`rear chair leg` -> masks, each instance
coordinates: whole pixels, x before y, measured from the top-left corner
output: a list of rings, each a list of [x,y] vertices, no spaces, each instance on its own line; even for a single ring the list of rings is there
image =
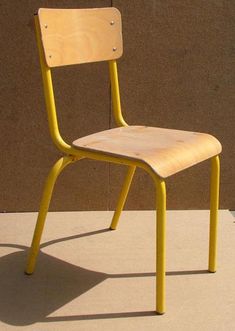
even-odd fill
[[[32,242],[29,254],[26,268],[25,273],[30,275],[34,272],[36,260],[38,254],[40,242],[45,221],[49,206],[55,183],[57,178],[64,168],[69,164],[75,160],[72,156],[66,156],[59,159],[54,165],[50,171],[46,181],[41,202],[40,209],[38,216],[36,225]]]
[[[216,156],[211,159],[211,173],[210,196],[210,225],[209,248],[209,263],[208,268],[210,272],[216,272],[217,266],[217,243],[218,221],[218,215],[219,197],[219,193],[220,171],[220,163],[219,156]]]
[[[136,168],[136,166],[129,166],[125,179],[119,198],[116,210],[113,216],[112,221],[110,227],[110,229],[115,230],[117,226],[121,212],[122,212],[130,187],[132,181]]]

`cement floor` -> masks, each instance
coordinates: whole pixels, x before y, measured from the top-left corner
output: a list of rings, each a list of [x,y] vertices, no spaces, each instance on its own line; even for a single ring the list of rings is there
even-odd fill
[[[218,258],[218,273],[212,274],[207,272],[208,244],[208,211],[169,211],[167,222],[167,263],[166,296],[167,310],[165,315],[159,316],[154,313],[155,305],[155,213],[151,211],[127,211],[122,214],[118,230],[109,232],[108,228],[112,212],[77,212],[49,213],[44,233],[36,270],[33,276],[26,276],[23,272],[28,248],[36,219],[36,213],[0,214],[0,330],[13,330],[17,329],[38,331],[54,330],[85,331],[105,330],[140,331],[144,330],[171,331],[231,331],[235,330],[235,215],[227,211],[220,211]]]

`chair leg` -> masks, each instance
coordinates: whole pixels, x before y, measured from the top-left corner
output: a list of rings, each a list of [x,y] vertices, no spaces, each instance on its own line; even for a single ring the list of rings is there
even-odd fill
[[[209,263],[208,268],[210,272],[216,272],[217,266],[217,243],[218,221],[218,215],[219,197],[219,193],[220,171],[220,163],[219,156],[216,156],[211,159],[211,173],[210,196],[210,225],[209,248]]]
[[[157,228],[156,245],[157,249],[156,258],[156,312],[159,314],[164,314],[165,310],[165,269],[166,261],[165,263],[166,255],[166,188],[164,180],[158,178],[155,180],[156,188],[156,199],[157,209],[156,213],[157,219]]]
[[[65,167],[73,161],[73,157],[69,156],[64,156],[57,161],[54,165],[50,171],[45,184],[39,212],[36,225],[32,242],[29,254],[26,268],[25,273],[31,275],[34,271],[34,270],[39,249],[40,242],[45,221],[49,206],[55,183],[58,176]]]
[[[118,202],[116,210],[114,213],[110,227],[110,229],[115,230],[117,226],[121,212],[122,212],[130,187],[136,168],[135,166],[129,166],[125,179],[122,189],[120,193]]]

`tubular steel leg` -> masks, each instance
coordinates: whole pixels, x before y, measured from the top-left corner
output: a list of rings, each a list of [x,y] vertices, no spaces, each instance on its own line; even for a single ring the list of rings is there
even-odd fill
[[[157,251],[156,258],[157,256],[156,265],[156,312],[159,314],[164,314],[165,310],[165,276],[166,242],[166,238],[165,240],[166,234],[166,189],[164,180],[160,179],[155,179],[156,189],[156,196],[157,210],[156,214],[157,218],[157,234],[156,241]]]
[[[124,184],[121,191],[118,202],[116,210],[113,216],[112,223],[111,221],[110,229],[115,230],[117,226],[121,212],[122,212],[130,187],[136,168],[135,166],[130,166],[128,169],[125,179]]]
[[[210,272],[216,272],[217,266],[217,239],[218,217],[219,195],[220,170],[220,165],[219,156],[216,156],[211,159],[211,175],[210,198],[210,226],[209,249],[209,264],[208,268]]]
[[[46,181],[41,202],[40,209],[38,216],[33,238],[28,258],[28,260],[25,272],[27,274],[32,274],[34,270],[37,256],[38,254],[40,242],[45,221],[49,206],[55,183],[58,176],[65,167],[73,161],[73,157],[69,156],[66,156],[59,159],[54,165],[50,171]]]

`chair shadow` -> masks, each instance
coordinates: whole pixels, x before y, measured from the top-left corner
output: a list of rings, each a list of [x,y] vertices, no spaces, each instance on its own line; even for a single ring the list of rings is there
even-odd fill
[[[26,261],[28,247],[15,244],[0,244],[0,247],[8,247],[20,249],[20,251],[13,252],[0,258],[0,291],[1,295],[0,306],[0,319],[4,322],[11,325],[20,326],[33,324],[37,322],[49,322],[62,321],[87,320],[134,317],[153,316],[157,316],[155,311],[126,312],[83,315],[46,317],[71,301],[94,287],[109,278],[152,277],[156,276],[155,272],[143,273],[113,274],[109,274],[86,269],[66,262],[45,253],[41,251],[38,257],[37,272],[30,276],[25,275],[23,271]],[[74,236],[57,239],[42,244],[41,248],[63,241],[80,238],[85,236],[96,235],[110,230],[108,228]],[[167,272],[168,277],[169,276],[200,274],[208,273],[208,270],[191,270],[189,271],[175,271]]]

